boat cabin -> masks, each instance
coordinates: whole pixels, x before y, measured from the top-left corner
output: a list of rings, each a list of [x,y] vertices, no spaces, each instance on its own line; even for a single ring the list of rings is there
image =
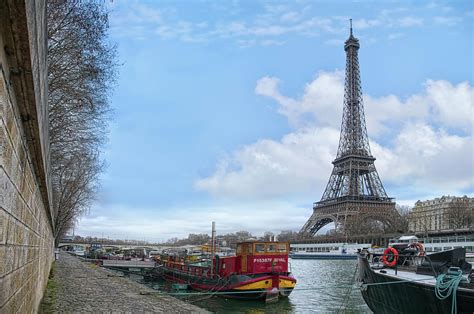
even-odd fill
[[[232,273],[244,274],[249,273],[270,273],[274,272],[283,273],[288,272],[288,262],[289,244],[286,242],[269,242],[254,241],[250,242],[242,242],[237,244],[236,256],[230,257],[216,257],[215,270],[220,276],[226,276]]]
[[[414,236],[400,236],[399,238],[391,239],[390,241],[391,245],[393,243],[405,243],[409,244],[419,242],[418,237]]]

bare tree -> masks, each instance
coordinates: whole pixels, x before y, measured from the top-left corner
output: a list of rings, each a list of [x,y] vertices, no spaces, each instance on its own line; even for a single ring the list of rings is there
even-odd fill
[[[50,0],[47,5],[48,43],[48,76],[49,90],[48,94],[49,106],[52,180],[53,190],[53,207],[56,218],[55,237],[57,241],[71,228],[77,218],[88,209],[95,197],[99,184],[98,180],[104,164],[100,156],[101,147],[105,141],[110,110],[109,103],[109,95],[115,81],[117,67],[115,46],[108,42],[108,12],[103,2],[74,0],[70,1]]]
[[[266,231],[266,233],[265,231],[262,239],[265,241],[271,241],[275,235],[274,234],[274,233],[270,231]]]
[[[278,241],[287,242],[293,241],[302,238],[304,238],[304,235],[302,235],[298,232],[289,230],[282,230],[277,236]]]
[[[454,229],[467,228],[472,226],[474,218],[474,204],[469,201],[469,198],[465,197],[458,199],[449,205],[449,206],[445,213],[450,229]]]
[[[410,214],[412,209],[410,206],[406,205],[402,205],[396,204],[396,209],[399,214],[399,218],[398,216],[395,221],[397,232],[402,233],[406,232],[409,228],[408,223],[408,218]]]

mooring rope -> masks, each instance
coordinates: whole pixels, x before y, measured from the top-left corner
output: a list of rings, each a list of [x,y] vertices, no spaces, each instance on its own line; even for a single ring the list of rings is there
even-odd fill
[[[340,313],[341,309],[345,306],[351,294],[356,276],[358,267],[358,265],[357,263],[350,283],[350,284],[343,300],[337,312],[338,313]]]
[[[439,275],[436,280],[435,293],[439,300],[444,300],[448,298],[448,297],[452,295],[452,300],[451,313],[453,314],[457,313],[457,299],[456,301],[457,289],[459,284],[463,278],[462,276],[462,272],[459,268],[458,270],[454,271],[449,270],[448,273]]]

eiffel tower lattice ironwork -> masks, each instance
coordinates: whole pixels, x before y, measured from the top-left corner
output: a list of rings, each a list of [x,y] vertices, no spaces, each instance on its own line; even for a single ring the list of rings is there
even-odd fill
[[[399,214],[395,209],[395,204],[392,198],[388,197],[374,165],[375,158],[371,154],[366,127],[360,77],[359,64],[358,60],[359,40],[353,36],[351,20],[350,37],[346,40],[344,48],[346,52],[346,68],[343,113],[339,145],[336,158],[333,162],[334,167],[328,183],[320,201],[313,204],[313,214],[301,229],[303,233],[313,235],[324,226],[331,222],[335,222],[336,230],[344,231],[348,219],[357,217],[357,221],[361,222],[369,218],[382,222],[385,226],[395,228],[398,221]]]

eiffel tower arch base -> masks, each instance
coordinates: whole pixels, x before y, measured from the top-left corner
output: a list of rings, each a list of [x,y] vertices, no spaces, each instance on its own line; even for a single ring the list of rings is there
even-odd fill
[[[394,202],[382,200],[383,201],[339,200],[338,201],[329,203],[321,202],[315,203],[313,209],[313,213],[301,230],[300,232],[309,236],[315,236],[318,231],[329,223],[335,223],[336,232],[346,234],[356,235],[358,227],[362,227],[369,220],[374,220],[383,224],[385,231],[389,231],[398,232],[402,227],[400,224],[400,216],[396,209]]]

